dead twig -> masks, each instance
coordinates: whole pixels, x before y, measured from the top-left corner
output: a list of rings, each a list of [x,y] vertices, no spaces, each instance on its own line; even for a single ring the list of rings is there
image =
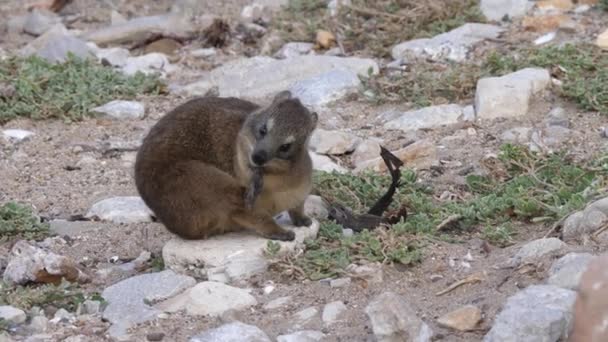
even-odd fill
[[[463,285],[468,284],[475,283],[483,281],[485,277],[482,273],[476,273],[471,275],[466,278],[456,282],[451,285],[447,288],[443,290],[436,293],[436,296],[441,296],[450,292]]]
[[[444,229],[449,226],[449,225],[458,221],[462,219],[462,216],[460,215],[450,215],[445,219],[436,227],[436,231],[440,231]]]

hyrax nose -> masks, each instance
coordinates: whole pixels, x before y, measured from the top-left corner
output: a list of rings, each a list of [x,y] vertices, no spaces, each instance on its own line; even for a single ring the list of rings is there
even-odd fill
[[[256,151],[252,156],[252,160],[256,165],[261,166],[265,164],[268,160],[268,154],[264,151]]]

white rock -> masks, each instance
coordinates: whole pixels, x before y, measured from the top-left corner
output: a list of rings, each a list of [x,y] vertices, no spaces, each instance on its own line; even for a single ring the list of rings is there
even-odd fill
[[[36,55],[52,63],[61,63],[66,61],[69,52],[80,58],[88,58],[93,56],[91,50],[88,46],[85,41],[70,35],[69,31],[61,24],[57,24],[42,35],[21,49],[19,53],[23,56]]]
[[[427,107],[420,109],[399,114],[398,117],[389,121],[384,124],[384,128],[393,130],[412,131],[424,128],[432,128],[446,125],[455,124],[463,119],[463,109],[461,106],[454,104],[448,104],[446,105],[442,105]],[[380,116],[390,116],[386,113]],[[389,115],[392,116],[396,114],[392,113]]]
[[[125,335],[128,329],[132,326],[155,318],[161,311],[151,306],[150,304],[175,296],[181,293],[185,290],[195,285],[196,281],[192,278],[187,276],[177,274],[169,269],[161,272],[144,274],[129,278],[113,285],[103,290],[102,297],[109,303],[103,313],[103,318],[114,324],[110,327],[109,332],[112,337],[120,337]]]
[[[307,55],[278,60],[273,58],[260,56],[235,60],[224,64],[220,67],[211,71],[206,79],[213,85],[218,87],[219,96],[226,97],[232,96],[252,100],[264,99],[291,87],[296,82],[313,78],[331,71],[341,70],[366,75],[370,68],[374,74],[378,72],[378,66],[376,62],[370,59],[357,58],[353,57],[346,58],[329,56],[315,56]]]
[[[573,213],[564,221],[562,232],[564,239],[579,239],[583,236],[596,231],[604,225],[608,223],[608,197],[607,197],[591,203],[586,206],[584,210]]]
[[[549,278],[547,282],[548,284],[571,290],[577,290],[581,278],[583,273],[587,268],[588,265],[594,257],[592,254],[586,253],[569,253],[554,262],[549,271]]]
[[[332,70],[305,80],[296,81],[289,89],[295,97],[298,97],[304,105],[312,107],[314,109],[322,109],[327,105],[343,97],[349,93],[357,90],[361,83],[360,79],[355,71],[347,70]]]
[[[530,139],[532,129],[528,127],[516,127],[506,131],[501,134],[500,139],[505,142],[519,144],[524,144],[531,140]]]
[[[533,285],[519,292],[509,298],[501,311],[494,320],[494,324],[482,341],[487,342],[553,341],[566,340],[571,327],[573,318],[572,309],[576,296],[576,292],[547,285]]]
[[[227,324],[225,324],[217,328],[211,329],[190,338],[188,342],[265,342],[271,342],[270,338],[260,329],[254,326],[242,323],[237,321]]]
[[[92,109],[93,112],[105,114],[106,116],[111,118],[120,120],[133,119],[140,119],[144,117],[145,113],[145,109],[144,105],[140,102],[119,100],[115,100],[100,106]]]
[[[270,21],[270,14],[268,9],[264,5],[257,3],[253,3],[244,7],[241,12],[241,19],[246,22],[260,21],[266,22]]]
[[[315,195],[309,195],[305,202],[304,207],[304,213],[310,217],[320,220],[326,219],[329,215],[328,204],[324,201],[322,197]]]
[[[202,80],[182,86],[177,86],[172,92],[182,96],[188,97],[205,96],[216,87],[212,83],[207,80]]]
[[[478,119],[512,118],[523,116],[527,114],[533,96],[546,88],[551,82],[549,73],[546,69],[532,68],[528,68],[500,77],[489,77],[478,80],[475,101],[475,107]]]
[[[377,297],[366,307],[365,312],[371,322],[374,334],[379,342],[404,341],[410,341],[425,342],[431,340],[433,333],[429,326],[425,323],[417,316],[415,311],[404,298],[393,292],[385,292]]]
[[[330,131],[318,128],[313,133],[310,139],[310,146],[311,150],[319,154],[338,155],[349,153],[355,150],[361,139],[354,135],[354,134],[342,131]]]
[[[313,152],[309,152],[310,156],[312,160],[314,170],[322,171],[330,173],[334,171],[338,173],[346,173],[347,169],[337,164],[331,160],[328,156],[322,155]]]
[[[26,322],[26,315],[24,311],[20,309],[8,305],[0,306],[0,318],[8,322],[16,324],[20,324]]]
[[[112,10],[110,16],[110,21],[112,26],[124,24],[128,22],[128,20],[121,14],[117,11],[116,10]]]
[[[157,73],[161,75],[165,75],[176,70],[176,67],[171,65],[166,55],[154,52],[145,55],[134,57],[128,57],[121,69],[124,74],[129,75],[133,75],[139,72],[146,74],[152,74]]]
[[[557,32],[554,31],[543,35],[534,40],[534,44],[536,45],[540,45],[545,44],[555,39]]]
[[[30,332],[37,333],[42,333],[46,331],[47,330],[49,321],[46,317],[42,316],[36,316],[31,319],[31,320],[27,328]]]
[[[568,115],[565,110],[561,107],[555,107],[549,111],[545,120],[548,126],[561,126],[566,128],[570,128],[570,123],[568,117]]]
[[[2,131],[3,136],[6,140],[18,142],[23,141],[34,135],[34,132],[29,131],[20,129],[7,129]]]
[[[515,262],[520,263],[534,262],[543,256],[548,254],[559,250],[566,247],[566,244],[558,238],[543,238],[529,242],[520,248],[520,249],[513,258]]]
[[[496,21],[500,21],[506,16],[509,18],[515,18],[523,16],[532,8],[534,2],[526,0],[481,0],[480,5],[480,9],[487,19]]]
[[[287,335],[281,335],[277,337],[277,342],[314,342],[321,341],[326,335],[319,331],[309,330],[303,330],[305,331],[300,331]]]
[[[472,105],[468,105],[470,106],[465,106],[463,109],[463,120],[469,122],[473,122],[476,120],[476,116],[475,107]]]
[[[289,42],[282,46],[280,50],[273,56],[276,58],[283,59],[288,58],[310,54],[313,50],[314,44],[306,42]]]
[[[445,33],[440,34],[432,38],[417,39],[399,44],[393,47],[392,52],[393,59],[406,58],[428,58],[435,61],[444,60],[449,60],[457,62],[462,62],[466,60],[469,50],[476,44],[484,40],[498,37],[505,29],[494,25],[475,23],[467,23],[462,26]]]
[[[219,282],[207,281],[198,284],[192,288],[179,295],[169,299],[156,305],[155,308],[167,312],[176,312],[184,309],[190,315],[212,316],[217,317],[228,311],[233,310],[239,311],[248,308],[257,304],[256,299],[245,290],[227,285]]]
[[[381,146],[379,142],[375,140],[367,139],[360,142],[355,149],[351,156],[351,159],[356,168],[360,165],[365,162],[379,157],[381,150]]]
[[[202,48],[200,49],[199,49],[191,51],[191,55],[194,57],[201,58],[205,58],[213,56],[217,54],[217,50],[214,48]]]
[[[322,317],[323,322],[327,325],[330,325],[338,321],[340,316],[345,312],[347,308],[345,304],[341,301],[335,301],[330,303],[326,304],[323,310]]]
[[[257,235],[245,232],[236,232],[216,236],[203,240],[187,240],[176,237],[165,244],[162,251],[163,259],[166,267],[180,271],[195,267],[203,267],[211,274],[220,274],[228,281],[234,281],[248,278],[253,275],[264,271],[269,264],[263,253],[269,240]],[[289,242],[278,242],[281,247],[280,254],[285,253],[303,245],[303,241],[307,238],[315,238],[319,228],[319,222],[313,219],[313,224],[309,227],[300,227],[296,228],[289,226],[284,228],[293,229],[296,234],[296,240]]]
[[[280,308],[287,305],[288,303],[292,301],[292,297],[290,296],[283,296],[285,297],[280,297],[273,300],[265,304],[263,307],[266,310],[272,310]]]
[[[89,218],[97,217],[102,220],[109,221],[116,223],[127,223],[148,222],[152,222],[153,212],[149,209],[141,198],[137,196],[126,196],[124,197],[113,197],[102,200],[94,204],[84,217]]]
[[[342,277],[344,278],[339,278],[330,280],[329,285],[330,283],[330,287],[334,288],[338,288],[346,286],[350,284],[351,282],[351,278],[347,277]]]
[[[61,22],[61,18],[53,12],[47,10],[39,9],[33,9],[27,16],[24,23],[23,30],[25,32],[35,36],[39,36],[46,32],[53,26]]]
[[[137,17],[126,22],[95,30],[84,34],[83,38],[101,45],[127,43],[137,41],[142,41],[157,34],[163,34],[166,36],[186,36],[195,30],[190,21],[184,20],[180,15],[168,15]]]
[[[130,53],[127,49],[116,47],[104,49],[99,49],[94,52],[99,61],[105,60],[111,65],[115,67],[124,67],[130,57]]]
[[[318,309],[314,307],[309,307],[298,312],[294,314],[292,320],[294,328],[298,329],[305,326],[309,324],[313,321],[318,317]]]

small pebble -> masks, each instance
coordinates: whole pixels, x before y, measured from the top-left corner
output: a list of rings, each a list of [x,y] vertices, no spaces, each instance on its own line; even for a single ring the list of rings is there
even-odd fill
[[[165,333],[161,332],[151,332],[146,335],[146,339],[149,341],[161,341],[164,339],[165,335]]]

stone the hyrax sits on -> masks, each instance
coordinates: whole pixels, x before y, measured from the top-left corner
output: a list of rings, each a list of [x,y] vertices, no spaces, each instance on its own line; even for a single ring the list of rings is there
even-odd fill
[[[203,97],[191,100],[176,107],[151,128],[138,153],[135,165],[135,179],[137,188],[143,200],[168,230],[186,239],[202,239],[218,234],[245,229],[252,230],[269,239],[291,241],[295,236],[293,231],[282,228],[272,217],[287,209],[295,226],[309,226],[312,222],[303,212],[304,202],[311,190],[312,163],[308,153],[308,142],[318,120],[317,114],[310,111],[287,90],[277,94],[271,104],[265,107],[237,98]],[[256,196],[251,196],[251,184],[261,184],[261,188],[254,191]]]

